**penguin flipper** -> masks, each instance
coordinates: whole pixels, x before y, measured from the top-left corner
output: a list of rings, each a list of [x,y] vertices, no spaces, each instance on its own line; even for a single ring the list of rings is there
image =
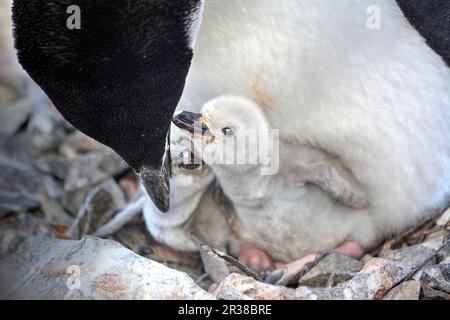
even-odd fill
[[[299,166],[293,170],[298,184],[303,185],[309,183],[317,186],[332,197],[336,201],[349,208],[356,210],[362,210],[367,209],[370,205],[369,201],[355,190],[350,182],[343,177],[334,167],[322,162]]]
[[[446,0],[423,1],[421,0],[396,0],[399,6],[408,20],[419,32],[426,40],[429,46],[440,55],[441,55],[448,65],[450,66],[450,1]]]

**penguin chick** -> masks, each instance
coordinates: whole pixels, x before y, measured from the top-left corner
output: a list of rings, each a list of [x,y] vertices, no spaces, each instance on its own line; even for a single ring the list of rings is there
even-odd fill
[[[170,209],[167,213],[161,212],[151,200],[146,201],[143,207],[144,218],[148,230],[156,240],[178,251],[200,252],[205,271],[215,283],[219,283],[229,274],[226,262],[211,255],[202,248],[203,243],[227,253],[229,246],[235,255],[238,250],[233,248],[237,248],[236,241],[233,237],[223,214],[215,197],[215,190],[212,185],[214,176],[210,168],[202,162],[200,157],[196,157],[201,161],[195,161],[192,145],[191,138],[172,129],[171,140],[172,166]],[[172,137],[176,137],[174,141]]]
[[[269,123],[261,109],[249,99],[233,96],[223,96],[206,103],[200,115],[187,112],[181,113],[174,118],[174,123],[183,128],[192,130],[192,121],[197,120],[202,123],[203,139],[194,139],[196,148],[202,151],[204,160],[213,170],[220,182],[225,193],[233,203],[238,217],[238,228],[241,241],[251,243],[267,252],[273,259],[283,262],[290,262],[312,253],[332,249],[349,240],[355,241],[365,247],[374,243],[382,234],[376,231],[375,215],[369,209],[369,203],[362,195],[363,191],[347,169],[335,158],[315,148],[308,146],[293,146],[281,141],[279,145],[279,170],[266,175],[262,170],[267,164],[265,159],[266,153],[271,155],[270,161],[277,162],[274,156],[277,150],[271,147],[266,137],[270,137],[271,129]],[[216,162],[219,154],[231,154],[248,159],[252,156],[247,143],[238,137],[254,133],[258,141],[257,162],[241,164],[225,162]],[[355,212],[354,208],[362,209]]]
[[[104,237],[115,232],[141,212],[143,213],[147,229],[156,241],[178,251],[193,252],[199,251],[199,241],[222,251],[227,251],[228,244],[234,245],[228,226],[215,198],[215,190],[212,186],[214,175],[209,167],[200,160],[197,164],[194,157],[191,139],[191,135],[184,131],[172,125],[170,139],[172,165],[170,209],[167,213],[161,212],[148,196],[142,184],[139,196],[120,212],[108,223],[95,232],[95,236]],[[225,264],[211,257],[201,255],[206,270],[211,279],[218,283],[229,273]]]
[[[172,131],[171,138],[172,170],[171,183],[173,183],[173,187],[171,191],[171,206],[168,213],[161,212],[152,202],[146,202],[143,211],[147,227],[154,238],[160,242],[174,249],[182,251],[197,251],[197,246],[189,234],[188,226],[192,225],[194,213],[201,202],[206,191],[213,181],[214,176],[210,168],[202,163],[194,163],[190,136],[178,129]],[[214,209],[210,211],[218,211]]]

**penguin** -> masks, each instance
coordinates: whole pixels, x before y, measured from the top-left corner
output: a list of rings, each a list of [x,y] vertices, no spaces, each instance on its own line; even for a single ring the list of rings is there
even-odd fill
[[[371,210],[384,217],[378,227],[385,230],[387,234],[397,234],[424,221],[448,206],[450,195],[450,72],[446,50],[450,46],[447,35],[450,4],[446,1],[436,1],[432,11],[421,1],[410,1],[410,6],[401,6],[394,0],[329,1],[315,0],[273,2],[264,0],[256,1],[222,1],[206,0],[202,25],[196,40],[195,53],[181,101],[188,111],[198,112],[205,103],[225,93],[246,96],[262,107],[272,127],[280,130],[280,139],[295,146],[309,145],[336,157],[347,168],[370,201]],[[421,9],[428,14],[429,19],[419,19]],[[361,251],[358,247],[349,246],[358,255]]]
[[[351,242],[357,251],[348,253],[359,257],[360,253],[370,248],[390,234],[383,226],[391,213],[371,210],[369,201],[362,195],[361,188],[338,159],[318,149],[306,145],[293,147],[281,141],[276,145],[271,146],[271,140],[265,138],[270,136],[272,128],[261,108],[250,99],[238,96],[221,96],[210,101],[202,108],[201,115],[183,111],[174,117],[174,123],[183,129],[194,132],[196,120],[205,128],[203,136],[196,135],[194,142],[197,151],[215,174],[226,195],[233,204],[237,217],[236,227],[240,242],[247,250],[249,245],[262,250],[276,263],[290,263],[298,268],[297,260],[304,261],[305,256],[313,256],[320,251],[341,250],[344,243],[346,249]],[[258,261],[262,266],[255,264],[249,266],[257,272],[266,273],[268,268],[265,255]],[[276,170],[265,172],[261,170],[269,163],[265,159],[265,154],[269,154],[272,161],[277,163]],[[242,263],[251,262],[252,258],[240,253]],[[250,154],[256,150],[257,156],[254,161],[250,160]],[[221,161],[220,155],[225,153],[230,161]],[[251,147],[252,143],[259,147],[255,149]],[[255,250],[251,250],[253,254],[260,254]],[[248,159],[240,162],[236,159]],[[404,225],[411,223],[405,220]]]
[[[14,0],[13,9],[14,35],[19,61],[31,77],[45,92],[64,117],[79,130],[113,149],[136,171],[156,205],[165,213],[169,208],[169,189],[170,163],[167,139],[172,116],[182,93],[193,54],[193,43],[201,16],[201,2],[189,0],[164,1],[160,0],[114,0],[79,0],[75,3],[71,0]],[[72,25],[70,19],[79,19],[78,25]]]
[[[66,118],[80,130],[117,151],[140,175],[157,206],[167,212],[169,204],[168,173],[166,140],[171,115],[177,105],[196,111],[209,100],[224,93],[246,95],[267,109],[267,115],[275,127],[281,127],[281,138],[300,144],[308,143],[334,153],[351,167],[356,178],[375,194],[387,196],[383,210],[402,210],[420,220],[425,212],[442,207],[448,196],[448,127],[449,83],[449,22],[450,2],[438,0],[430,4],[423,1],[369,0],[354,1],[294,0],[271,1],[215,0],[137,1],[77,0],[81,15],[81,30],[69,30],[66,26],[67,10],[73,1],[15,0],[14,13],[16,44],[22,65],[44,90]],[[386,227],[396,231],[400,224],[393,220]]]
[[[228,274],[228,270],[225,264],[203,253],[202,246],[204,244],[224,252],[231,251],[236,255],[239,247],[227,224],[226,217],[223,213],[224,208],[217,197],[218,187],[214,184],[215,178],[211,169],[201,161],[200,157],[195,157],[190,134],[172,125],[170,140],[172,165],[170,182],[171,186],[170,208],[167,213],[162,212],[150,199],[141,183],[139,195],[124,208],[116,214],[114,218],[94,232],[94,236],[105,237],[114,233],[139,214],[143,213],[146,228],[154,239],[160,243],[178,251],[194,253],[200,251],[202,255],[202,260],[206,271],[212,280],[219,284]]]

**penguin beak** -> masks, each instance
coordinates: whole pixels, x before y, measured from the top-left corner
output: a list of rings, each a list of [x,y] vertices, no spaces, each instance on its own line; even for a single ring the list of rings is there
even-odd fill
[[[187,130],[192,133],[201,133],[202,135],[210,131],[206,124],[205,117],[201,114],[184,111],[174,116],[172,121],[175,125],[181,129]]]
[[[156,169],[146,166],[142,166],[137,174],[141,182],[144,187],[157,208],[162,212],[167,213],[170,208],[170,183],[171,167],[170,148],[170,144],[166,144],[166,148],[164,156],[163,156],[161,168],[156,168]]]

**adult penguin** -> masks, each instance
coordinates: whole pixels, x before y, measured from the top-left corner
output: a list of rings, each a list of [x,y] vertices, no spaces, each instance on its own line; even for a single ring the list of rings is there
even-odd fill
[[[450,4],[444,0],[435,1],[431,4],[422,1],[366,0],[357,1],[299,0],[206,0],[200,36],[195,37],[203,7],[203,0],[114,0],[76,0],[81,10],[81,30],[66,29],[67,8],[75,2],[71,0],[15,0],[16,42],[20,60],[27,71],[46,92],[65,117],[79,129],[116,150],[141,176],[158,206],[165,211],[168,207],[167,172],[161,166],[171,116],[182,93],[192,56],[192,47],[196,38],[195,55],[181,104],[197,111],[207,100],[225,93],[245,94],[266,108],[266,113],[273,126],[281,129],[281,138],[318,147],[341,158],[368,192],[381,199],[377,204],[384,210],[397,210],[421,218],[423,213],[443,206],[449,192],[450,164],[449,154],[450,142],[450,72],[444,61],[449,61],[449,20]],[[370,12],[379,13],[378,22],[372,27],[367,22]],[[396,231],[399,224],[393,219],[388,227]]]
[[[14,0],[13,19],[15,26],[15,42],[20,63],[29,74],[46,93],[63,116],[79,130],[115,150],[137,172],[148,192],[160,210],[166,212],[169,208],[169,157],[166,143],[172,116],[182,93],[192,57],[192,47],[202,3],[190,0],[151,1],[145,0]]]

